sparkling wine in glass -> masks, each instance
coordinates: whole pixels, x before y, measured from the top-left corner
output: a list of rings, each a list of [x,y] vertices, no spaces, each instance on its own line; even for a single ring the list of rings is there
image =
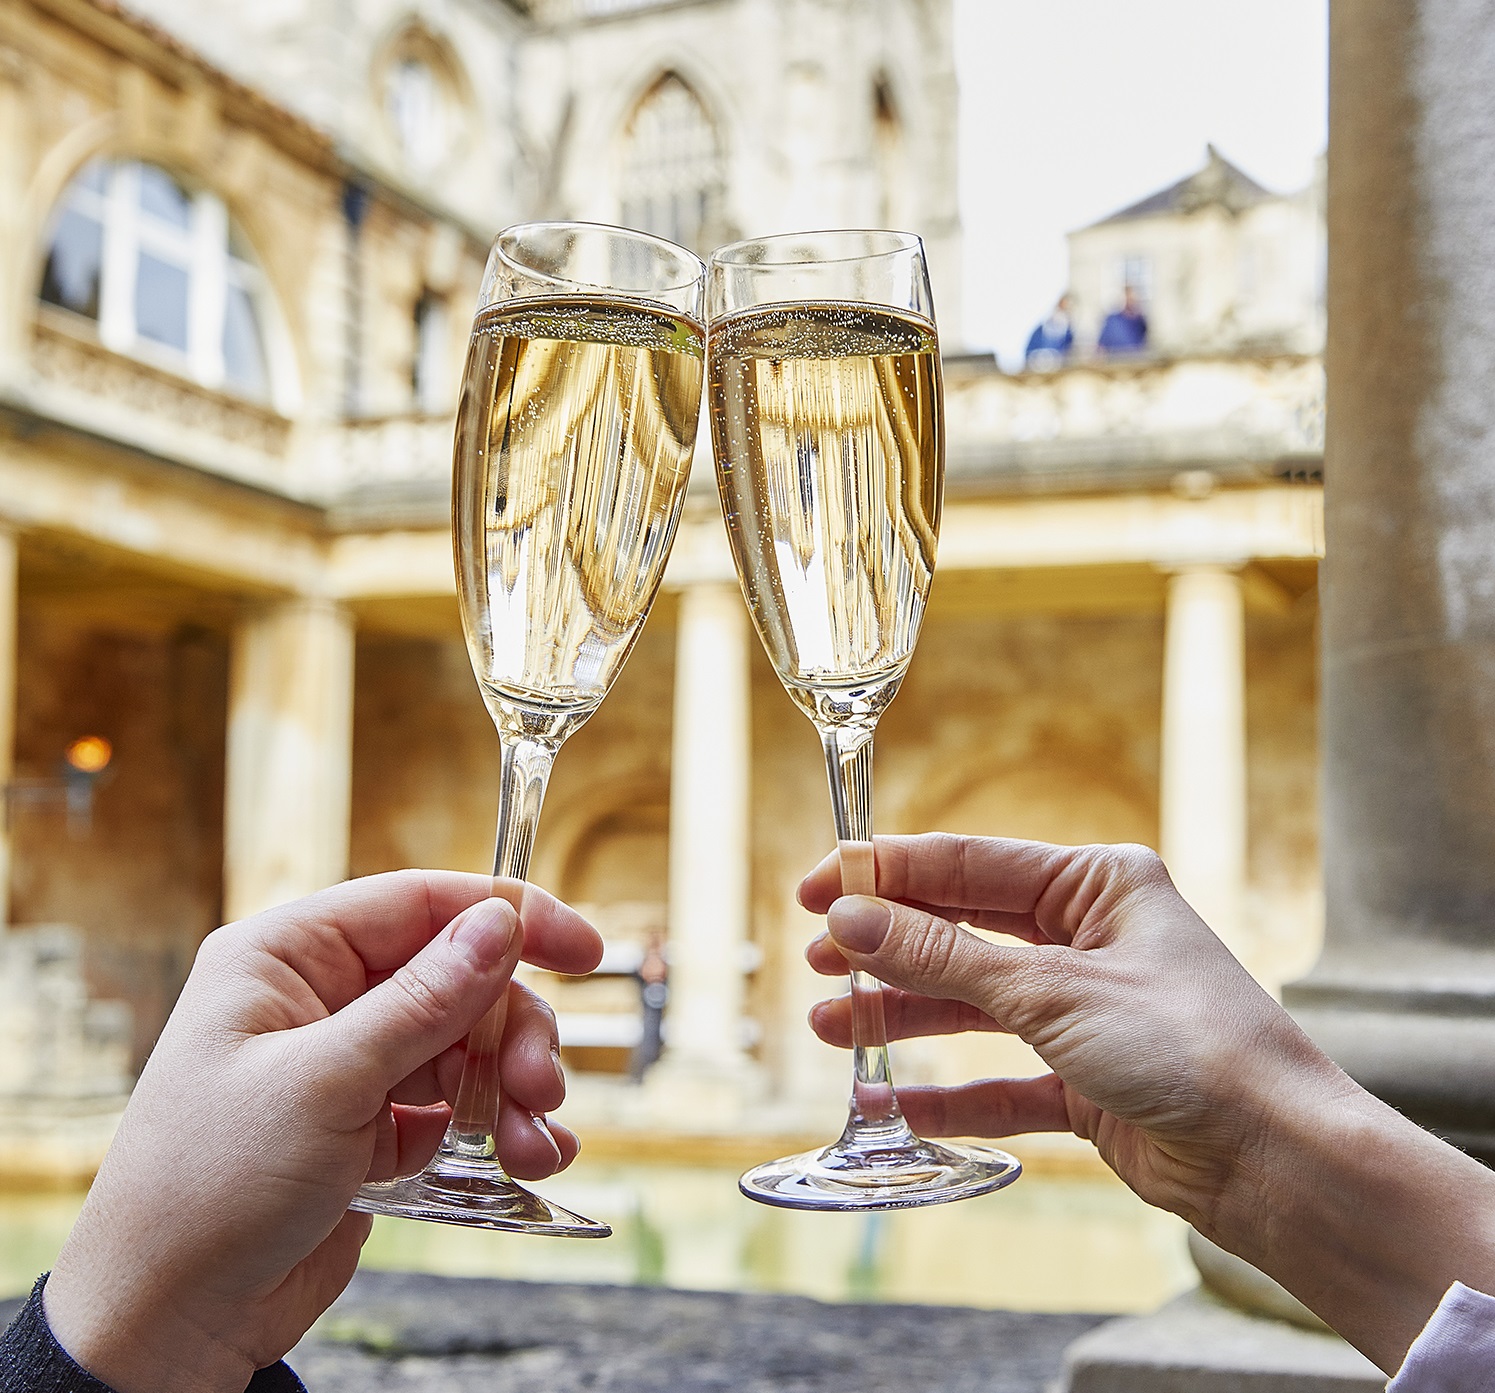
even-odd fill
[[[560,744],[592,715],[621,671],[657,593],[685,498],[698,420],[704,370],[703,266],[692,254],[663,240],[617,228],[571,223],[534,223],[511,228],[498,237],[488,261],[466,362],[454,453],[453,532],[461,614],[472,665],[502,746],[502,777],[494,876],[518,882],[525,878],[549,772]],[[503,1002],[470,1033],[463,1076],[446,1138],[432,1163],[418,1176],[363,1186],[352,1207],[368,1212],[557,1236],[606,1237],[609,1227],[571,1213],[512,1182],[497,1159],[494,1137],[500,1105],[497,1054],[504,1024]]]
[[[787,692],[820,732],[829,776],[844,894],[877,892],[872,825],[872,749],[876,722],[898,691],[917,638],[933,573],[942,497],[944,441],[941,365],[922,242],[904,233],[847,231],[801,234],[737,243],[713,254],[708,273],[708,392],[717,475],[734,561],[757,632]],[[898,1107],[889,1066],[880,982],[866,973],[851,973],[854,1079],[847,1128],[832,1146],[755,1166],[739,1182],[746,1196],[770,1204],[818,1211],[905,1208],[976,1196],[1010,1183],[1021,1171],[1016,1159],[998,1150],[930,1143],[914,1135]]]

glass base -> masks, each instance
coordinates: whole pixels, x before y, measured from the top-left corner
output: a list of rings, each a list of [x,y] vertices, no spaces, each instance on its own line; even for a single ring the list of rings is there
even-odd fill
[[[613,1233],[609,1225],[577,1215],[526,1189],[511,1180],[494,1161],[461,1158],[443,1147],[427,1168],[417,1175],[385,1182],[367,1182],[357,1193],[348,1208],[359,1212],[545,1236],[589,1238],[607,1238]]]
[[[1014,1182],[1022,1172],[1019,1160],[999,1150],[970,1146],[948,1146],[919,1139],[903,1125],[889,1142],[864,1135],[855,1138],[850,1132],[830,1147],[764,1163],[743,1174],[738,1185],[745,1197],[773,1206],[816,1211],[867,1211],[912,1208],[961,1200],[992,1192]]]

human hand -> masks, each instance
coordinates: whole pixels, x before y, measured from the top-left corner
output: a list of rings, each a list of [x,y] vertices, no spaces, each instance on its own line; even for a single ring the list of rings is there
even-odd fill
[[[984,1081],[952,1087],[899,1088],[898,1096],[912,1127],[921,1134],[1003,1136],[1032,1131],[1070,1130],[1094,1142],[1104,1160],[1145,1199],[1210,1231],[1221,1196],[1256,1165],[1260,1114],[1278,1105],[1284,1076],[1306,1092],[1332,1091],[1351,1084],[1253,980],[1177,893],[1158,857],[1141,847],[1069,847],[938,835],[877,839],[878,885],[890,902],[840,894],[836,857],[823,861],[801,886],[801,900],[812,912],[829,912],[828,931],[810,946],[809,961],[822,974],[844,974],[848,961],[889,983],[884,999],[890,1039],[980,1030],[1012,1032],[1033,1046],[1053,1072],[1037,1079]],[[850,998],[817,1005],[811,1025],[828,1043],[850,1045]],[[1001,946],[955,926],[964,922],[1026,941]]]
[[[890,1039],[981,1030],[1013,1032],[1033,1047],[1053,1072],[1038,1078],[897,1090],[910,1125],[925,1135],[1007,1136],[1030,1131],[1071,1131],[1094,1142],[1101,1156],[1143,1199],[1181,1215],[1205,1235],[1273,1276],[1390,1373],[1453,1280],[1495,1292],[1495,1176],[1370,1096],[1335,1066],[1247,973],[1175,890],[1160,859],[1142,847],[1071,846],[935,835],[877,839],[877,885],[886,899],[839,897],[839,869],[833,854],[805,879],[799,895],[807,910],[828,914],[828,932],[809,946],[809,962],[824,975],[844,975],[848,964],[882,978]],[[813,1008],[811,1026],[829,1044],[851,1044],[851,1003],[844,997]],[[1021,942],[991,943],[958,923],[1011,936]]]
[[[544,1118],[564,1097],[554,1017],[543,1001],[510,979],[519,958],[564,973],[585,973],[600,961],[601,939],[580,916],[535,887],[458,873],[404,872],[354,881],[220,929],[205,940],[185,988],[143,1072],[97,1179],[44,1291],[45,1310],[55,1335],[77,1362],[121,1393],[243,1389],[255,1370],[282,1358],[349,1281],[372,1220],[346,1207],[362,1182],[412,1173],[425,1166],[443,1137],[464,1060],[462,1040],[506,992],[507,1016],[499,1059],[503,1096],[497,1136],[500,1160],[518,1178],[541,1178],[570,1163],[579,1147],[570,1131]]]

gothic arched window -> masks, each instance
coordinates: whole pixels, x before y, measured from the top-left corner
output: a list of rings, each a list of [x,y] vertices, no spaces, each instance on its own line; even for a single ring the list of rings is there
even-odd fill
[[[720,231],[725,184],[723,151],[717,128],[699,97],[677,73],[664,73],[637,103],[623,130],[621,172],[621,222],[699,251],[708,249]]]
[[[269,392],[269,376],[259,307],[264,281],[220,199],[206,190],[190,191],[162,167],[137,162],[100,160],[90,163],[67,187],[54,214],[40,293],[41,301],[96,322],[101,342],[113,350],[146,358],[207,386],[262,400]]]

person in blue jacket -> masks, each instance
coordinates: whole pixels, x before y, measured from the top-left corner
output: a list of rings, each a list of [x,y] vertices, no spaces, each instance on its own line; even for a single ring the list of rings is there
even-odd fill
[[[1045,371],[1060,367],[1072,352],[1074,337],[1071,315],[1071,297],[1066,293],[1060,297],[1051,313],[1033,329],[1025,349],[1025,364],[1030,369]]]
[[[1125,354],[1145,351],[1148,343],[1148,322],[1133,287],[1127,286],[1123,293],[1122,307],[1106,316],[1097,341],[1097,348],[1105,354]]]

